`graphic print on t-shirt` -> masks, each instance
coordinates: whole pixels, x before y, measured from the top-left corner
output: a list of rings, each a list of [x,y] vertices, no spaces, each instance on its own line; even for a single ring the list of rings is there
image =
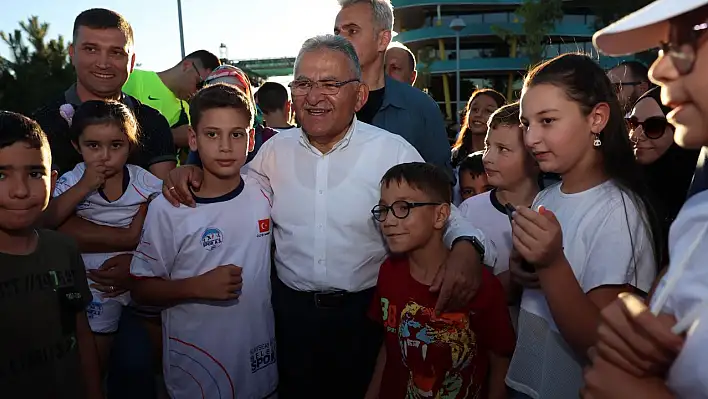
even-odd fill
[[[472,373],[468,370],[477,351],[477,339],[470,327],[469,315],[465,313],[445,313],[438,317],[433,308],[424,307],[411,300],[401,311],[398,326],[398,336],[403,362],[410,372],[407,388],[407,398],[456,397],[476,397],[477,391],[468,392],[473,386],[480,387],[482,381],[472,381]],[[390,309],[384,309],[384,314],[388,314],[387,328],[396,313],[395,306]],[[382,297],[382,306],[386,306],[389,302]]]

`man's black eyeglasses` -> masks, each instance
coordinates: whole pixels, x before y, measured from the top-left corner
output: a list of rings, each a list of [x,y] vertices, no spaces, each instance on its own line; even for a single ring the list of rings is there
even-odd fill
[[[202,77],[198,69],[194,63],[192,63],[192,66],[195,71],[196,72],[199,79],[199,80],[196,85],[196,87],[197,91],[202,89],[205,85],[205,81]]]
[[[410,213],[411,209],[424,206],[434,206],[443,204],[438,202],[409,202],[403,200],[394,202],[390,205],[384,205],[380,204],[373,207],[371,211],[373,218],[382,223],[386,220],[389,210],[393,215],[393,216],[399,219],[405,219]]]
[[[657,139],[661,137],[665,132],[667,126],[669,125],[665,117],[657,116],[652,117],[648,118],[641,123],[636,116],[634,116],[626,119],[629,129],[633,131],[641,126],[643,128],[643,132],[646,137],[650,139]]]
[[[337,95],[342,87],[350,83],[356,82],[360,82],[360,80],[355,78],[344,81],[324,81],[296,80],[287,85],[290,87],[292,96],[301,96],[308,95],[313,88],[316,87],[321,90],[321,93],[325,95]]]

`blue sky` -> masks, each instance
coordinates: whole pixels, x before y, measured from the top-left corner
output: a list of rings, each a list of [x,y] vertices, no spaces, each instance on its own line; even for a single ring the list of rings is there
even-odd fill
[[[223,1],[182,0],[182,7],[186,53],[204,48],[218,55],[221,42],[227,44],[229,59],[265,58],[296,55],[302,42],[315,34],[331,33],[338,8],[337,0],[229,0]],[[73,22],[77,14],[88,8],[101,7],[115,10],[126,17],[135,31],[137,62],[142,64],[141,68],[159,71],[166,69],[177,63],[180,58],[180,47],[176,0],[26,0],[13,2],[13,7],[4,7],[0,17],[0,31],[10,31],[19,28],[18,22],[33,15],[50,24],[49,37],[53,38],[60,34],[70,41]],[[0,42],[0,55],[7,56],[8,50],[4,42]]]

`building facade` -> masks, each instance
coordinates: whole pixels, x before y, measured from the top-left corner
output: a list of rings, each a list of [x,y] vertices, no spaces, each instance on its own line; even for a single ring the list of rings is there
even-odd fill
[[[493,88],[508,96],[517,97],[525,74],[530,62],[520,49],[500,37],[499,32],[504,31],[523,35],[523,19],[514,12],[524,2],[520,0],[392,0],[395,19],[394,31],[399,32],[393,39],[408,46],[418,58],[419,81],[415,85],[426,90],[438,103],[449,120],[455,120],[455,112],[463,109],[470,94],[477,88]],[[596,29],[595,18],[590,8],[577,1],[563,1],[563,15],[548,34],[544,57],[549,58],[568,52],[582,52],[592,55],[605,67],[612,67],[623,60],[618,58],[600,57],[592,45],[592,36]],[[456,104],[456,74],[457,70],[456,37],[458,32],[449,26],[455,18],[463,19],[465,27],[459,30],[460,40],[460,104]]]

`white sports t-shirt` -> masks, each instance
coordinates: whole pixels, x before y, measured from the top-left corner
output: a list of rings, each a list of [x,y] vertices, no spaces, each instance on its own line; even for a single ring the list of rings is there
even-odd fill
[[[184,206],[175,208],[162,197],[155,199],[150,206],[141,243],[136,250],[130,272],[137,277],[157,277],[171,280],[184,279],[202,275],[222,265],[233,264],[243,268],[243,286],[240,299],[231,301],[202,301],[182,303],[163,310],[163,373],[170,397],[174,399],[214,398],[262,399],[275,391],[278,381],[275,347],[274,321],[271,303],[270,273],[271,229],[270,213],[271,200],[254,179],[244,176],[242,183],[236,190],[219,198],[197,199],[196,209]]]
[[[76,207],[76,215],[95,224],[113,227],[128,227],[142,204],[147,202],[150,197],[161,193],[162,181],[146,170],[134,165],[125,165],[123,185],[124,193],[120,198],[114,201],[107,200],[100,189],[91,193]],[[85,163],[78,163],[74,169],[61,176],[57,181],[53,195],[57,197],[78,183],[86,169]],[[98,269],[107,259],[126,252],[116,252],[114,253],[83,253],[82,257],[87,270]],[[121,297],[123,303],[127,304],[127,295]],[[99,292],[92,289],[95,298]],[[99,308],[94,310],[100,313]]]
[[[670,289],[667,301],[661,311],[673,315],[680,321],[692,310],[708,301],[708,234],[702,231],[708,224],[708,191],[693,195],[684,205],[671,227],[669,241],[670,267],[652,296],[652,302],[664,294],[664,289]],[[670,388],[677,398],[703,399],[708,397],[708,326],[708,309],[704,308],[699,317],[687,334],[685,345],[669,372],[667,382]],[[667,281],[678,278],[673,288],[668,287]],[[690,252],[696,242],[695,251]]]
[[[476,227],[482,231],[487,239],[493,241],[497,252],[497,258],[493,268],[494,275],[497,275],[509,269],[509,257],[513,246],[511,232],[511,223],[504,207],[498,200],[495,194],[496,190],[492,190],[469,198],[463,202],[459,207],[460,213]]]
[[[562,228],[564,252],[582,289],[586,293],[600,286],[630,284],[645,292],[649,290],[657,271],[644,212],[610,180],[583,192],[568,194],[561,192],[561,182],[551,186],[539,193],[534,201],[533,210],[542,205],[554,213]],[[535,399],[564,399],[577,397],[583,382],[582,369],[584,365],[559,332],[542,291],[538,289],[524,289],[519,319],[517,344],[506,379],[508,386]]]

